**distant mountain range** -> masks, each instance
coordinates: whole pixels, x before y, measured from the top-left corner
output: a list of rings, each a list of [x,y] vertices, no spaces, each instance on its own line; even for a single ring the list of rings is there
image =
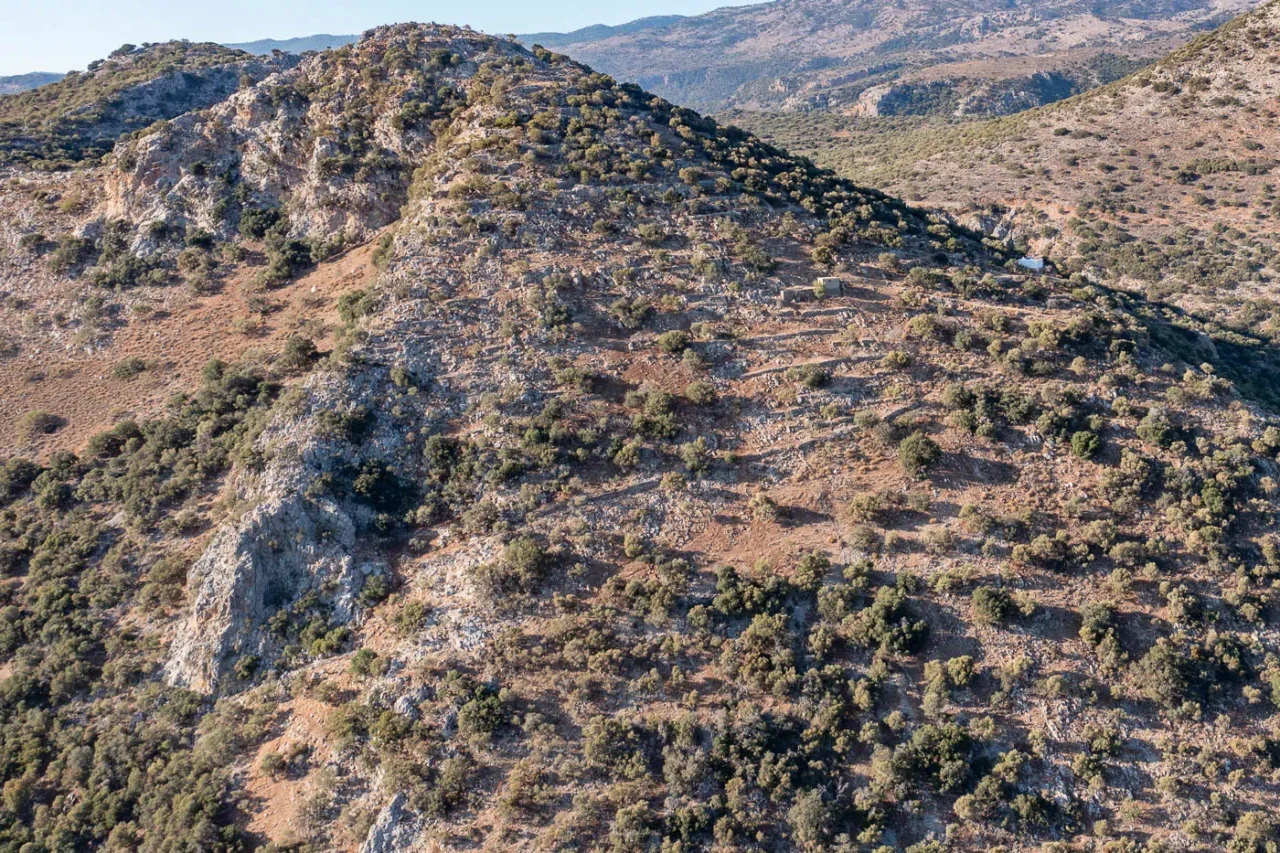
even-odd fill
[[[13,94],[31,89],[62,79],[63,74],[52,72],[33,72],[24,74],[11,76],[0,76],[0,95]]]
[[[1048,103],[1112,80],[1183,45],[1197,34],[1259,5],[1258,0],[1134,0],[1105,4],[1084,0],[780,0],[770,3],[722,8],[700,15],[638,26],[584,29],[564,36],[538,34],[540,43],[620,79],[636,83],[675,102],[706,111],[735,109],[776,111],[830,110],[859,115],[1004,114]]]
[[[685,20],[687,16],[675,15],[646,17],[616,26],[600,25],[592,25],[568,33],[546,32],[528,34],[517,36],[521,42],[527,44],[538,44],[550,48],[557,48],[566,45],[602,40],[615,37],[631,35],[645,31],[663,27]]]
[[[517,36],[525,46],[542,45],[682,104],[708,111],[744,110],[794,112],[824,110],[853,115],[1005,115],[1050,103],[1115,80],[1186,43],[1197,34],[1258,5],[1258,0],[1130,0],[1105,6],[1085,0],[932,0],[903,3],[896,0],[781,0],[753,5],[726,7],[696,16],[652,16],[615,26],[593,25],[567,33],[541,32]],[[357,35],[318,35],[229,45],[258,55],[276,49],[292,52],[324,49],[356,41]]]
[[[277,50],[292,53],[300,53],[330,49],[352,43],[360,38],[355,34],[345,35],[317,34],[308,36],[278,40],[274,39],[262,39],[250,42],[226,44],[230,48],[242,50],[255,55],[267,54]]]
[[[537,44],[550,48],[629,35],[670,25],[685,20],[685,16],[676,15],[646,17],[615,26],[599,24],[592,25],[569,32],[543,32],[519,35],[518,39],[526,45]],[[328,49],[354,43],[360,39],[359,34],[338,35],[319,34],[287,39],[264,39],[243,43],[231,43],[226,46],[258,55],[269,53],[275,50],[294,53]]]

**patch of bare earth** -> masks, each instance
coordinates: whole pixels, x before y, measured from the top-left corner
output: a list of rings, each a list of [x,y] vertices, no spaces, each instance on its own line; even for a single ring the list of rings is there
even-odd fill
[[[310,336],[322,351],[332,344],[338,297],[371,282],[375,270],[371,261],[372,244],[364,244],[322,264],[287,285],[264,294],[272,309],[267,315],[255,314],[240,293],[240,285],[251,281],[258,270],[245,265],[233,271],[215,294],[193,297],[183,305],[129,323],[113,335],[108,347],[94,351],[46,351],[0,360],[0,451],[44,457],[55,451],[78,449],[92,436],[126,417],[145,417],[160,411],[175,394],[192,392],[199,385],[202,368],[212,358],[230,362],[279,352],[290,335]],[[57,416],[63,424],[49,434],[32,436],[22,427],[25,414],[40,411]],[[129,359],[141,359],[146,368],[130,379],[113,376],[113,368]]]

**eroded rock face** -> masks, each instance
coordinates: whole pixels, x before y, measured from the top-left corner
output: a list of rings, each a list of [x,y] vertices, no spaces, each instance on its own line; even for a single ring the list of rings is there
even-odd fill
[[[404,443],[404,435],[390,425],[377,427],[359,444],[325,434],[321,412],[373,411],[386,383],[382,369],[363,367],[344,374],[315,377],[306,387],[307,402],[299,412],[280,413],[259,439],[259,447],[269,460],[262,472],[242,471],[236,501],[248,511],[218,530],[188,575],[191,610],[172,644],[165,671],[168,682],[206,693],[222,692],[236,683],[236,662],[253,655],[263,667],[273,661],[286,643],[269,624],[272,617],[289,610],[310,593],[330,626],[343,626],[359,618],[358,596],[370,576],[388,572],[376,549],[376,538],[366,535],[375,517],[374,509],[316,486],[319,479],[340,477],[370,459],[390,459]]]
[[[358,242],[397,219],[407,200],[414,170],[430,156],[435,140],[431,123],[450,114],[483,57],[520,53],[517,45],[483,40],[460,30],[433,30],[429,38],[413,27],[381,28],[355,46],[307,58],[231,95],[207,110],[187,114],[118,145],[106,176],[107,216],[139,224],[203,230],[225,240],[234,236],[240,215],[247,209],[277,208],[288,216],[291,237]],[[385,79],[376,90],[357,70],[371,65],[385,69]],[[151,247],[141,240],[131,248],[144,255]]]
[[[410,849],[418,835],[417,823],[413,816],[405,807],[406,799],[404,793],[397,793],[380,811],[360,848],[360,853],[386,853]]]
[[[254,506],[236,522],[220,530],[190,572],[190,585],[194,592],[191,614],[173,644],[165,673],[170,683],[203,692],[218,691],[237,660],[246,655],[267,656],[272,642],[264,633],[267,619],[308,591],[329,587],[334,621],[347,622],[352,618],[361,572],[354,564],[355,527],[350,517],[331,501],[307,499],[302,493],[306,477],[299,468],[289,472],[269,470],[244,498]]]

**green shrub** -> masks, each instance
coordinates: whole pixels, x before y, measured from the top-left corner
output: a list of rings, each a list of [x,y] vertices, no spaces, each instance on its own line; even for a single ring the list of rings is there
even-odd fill
[[[147,370],[148,366],[145,360],[135,356],[124,359],[113,366],[111,373],[113,378],[121,380],[128,380],[137,376]]]
[[[350,663],[350,670],[353,674],[363,677],[370,677],[384,675],[389,666],[389,661],[381,657],[371,649],[361,648],[355,652]]]
[[[238,226],[239,233],[246,238],[261,239],[266,236],[267,232],[277,226],[281,220],[281,212],[274,208],[248,208],[242,211]]]
[[[741,634],[730,644],[726,645],[721,657],[721,663],[729,677],[759,689],[784,694],[797,681],[796,658],[793,649],[794,638],[786,626],[787,618],[785,614],[768,615],[758,614]]]
[[[1071,438],[1071,445],[1072,451],[1078,458],[1086,460],[1091,459],[1096,455],[1101,446],[1101,440],[1095,433],[1088,431],[1076,431]]]
[[[711,454],[706,439],[700,436],[696,440],[680,444],[679,455],[687,471],[692,474],[700,474],[706,471],[710,464]]]
[[[615,717],[600,715],[591,718],[583,728],[583,754],[589,766],[631,779],[643,778],[648,772],[647,763],[635,727]]]
[[[902,351],[895,350],[888,353],[882,358],[881,363],[885,368],[896,370],[903,370],[911,366],[914,360],[910,354]]]
[[[714,386],[707,382],[701,381],[696,381],[688,384],[685,389],[685,397],[691,402],[697,405],[709,405],[715,401],[716,397]]]
[[[492,603],[499,600],[505,595],[535,593],[550,570],[551,559],[549,554],[538,540],[531,536],[523,535],[514,538],[506,544],[499,558],[493,562],[479,565],[472,570],[472,578],[480,594]]]
[[[831,379],[830,373],[815,364],[805,364],[792,367],[787,370],[786,375],[789,380],[800,384],[808,388],[815,389],[827,385]]]
[[[882,587],[877,592],[872,604],[855,616],[848,625],[850,639],[855,643],[874,650],[904,654],[912,653],[922,645],[928,633],[928,625],[924,620],[914,619],[907,605],[908,599],[906,592],[901,589],[892,587]]]
[[[59,416],[43,410],[36,410],[25,413],[18,421],[18,428],[21,435],[30,440],[55,432],[66,424],[66,420]]]
[[[281,368],[287,371],[298,371],[305,370],[314,362],[318,355],[317,349],[313,340],[304,336],[294,335],[288,338],[278,362]]]
[[[659,348],[664,352],[670,354],[678,354],[682,352],[687,348],[689,341],[689,337],[687,333],[682,331],[669,331],[659,335],[657,341]]]
[[[971,597],[971,602],[973,610],[978,619],[989,624],[1002,624],[1015,613],[1015,605],[1011,595],[1002,587],[984,585],[975,589]]]
[[[1187,656],[1165,638],[1160,638],[1133,667],[1133,677],[1138,690],[1146,697],[1166,707],[1176,707],[1188,698],[1191,682]]]
[[[796,567],[793,583],[800,589],[812,593],[816,593],[822,585],[823,580],[832,565],[828,556],[820,551],[814,551],[803,556]]]
[[[375,306],[375,296],[366,290],[358,289],[343,294],[338,298],[337,309],[341,320],[348,326],[355,324],[359,319],[372,313]]]
[[[1096,646],[1102,642],[1105,638],[1114,632],[1117,626],[1116,619],[1116,610],[1113,605],[1103,602],[1091,602],[1085,604],[1081,609],[1081,627],[1078,634],[1088,645]]]
[[[893,752],[891,765],[894,776],[903,780],[925,782],[945,793],[960,788],[970,776],[969,754],[972,742],[967,731],[959,725],[949,723],[940,725],[926,724],[916,729],[909,741],[899,745]]]
[[[1174,427],[1167,414],[1164,410],[1158,407],[1152,407],[1139,422],[1136,431],[1139,437],[1149,444],[1164,447],[1171,443],[1174,435]]]
[[[941,457],[941,449],[938,444],[920,430],[909,435],[900,442],[898,448],[899,461],[904,471],[913,476],[917,476],[937,464]]]
[[[261,663],[261,658],[253,653],[239,657],[233,667],[233,672],[236,678],[243,680],[247,680],[253,677],[258,670]]]
[[[825,802],[820,789],[811,789],[797,794],[787,814],[787,820],[794,841],[804,849],[817,849],[823,846],[830,835],[833,818],[831,807]]]

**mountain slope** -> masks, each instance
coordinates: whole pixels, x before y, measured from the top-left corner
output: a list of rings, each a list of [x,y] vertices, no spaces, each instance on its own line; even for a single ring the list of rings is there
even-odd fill
[[[722,9],[638,32],[555,40],[557,49],[623,79],[634,81],[664,96],[706,110],[804,110],[817,108],[875,114],[969,112],[993,114],[1039,105],[1108,81],[1117,55],[1121,64],[1148,61],[1186,41],[1198,30],[1258,4],[1249,0],[1195,0],[1172,3],[1097,4],[1078,1],[949,3],[942,0],[896,3],[879,0],[785,0],[781,2]]]
[[[1280,5],[1272,3],[1223,27],[1127,79],[1095,92],[1021,116],[963,127],[908,131],[878,150],[875,142],[827,145],[825,162],[843,161],[843,170],[919,200],[977,214],[972,224],[986,223],[1103,278],[1179,300],[1186,309],[1209,308],[1215,322],[1272,334],[1278,329],[1269,307],[1280,262],[1273,224],[1278,212],[1273,183],[1280,142],[1274,123],[1280,78],[1272,58],[1280,37]]]
[[[1263,850],[1274,841],[1275,594],[1280,437],[1273,404],[1232,378],[1276,369],[1268,342],[1197,328],[1159,302],[1085,283],[1015,273],[1005,247],[562,57],[453,27],[394,25],[296,63],[211,105],[120,140],[107,158],[72,172],[5,171],[0,271],[8,345],[0,361],[4,419],[41,387],[108,387],[93,437],[72,441],[65,412],[35,409],[0,424],[9,455],[0,466],[0,840],[9,849],[681,850],[1150,848]],[[196,354],[216,356],[194,378],[183,372]]]

